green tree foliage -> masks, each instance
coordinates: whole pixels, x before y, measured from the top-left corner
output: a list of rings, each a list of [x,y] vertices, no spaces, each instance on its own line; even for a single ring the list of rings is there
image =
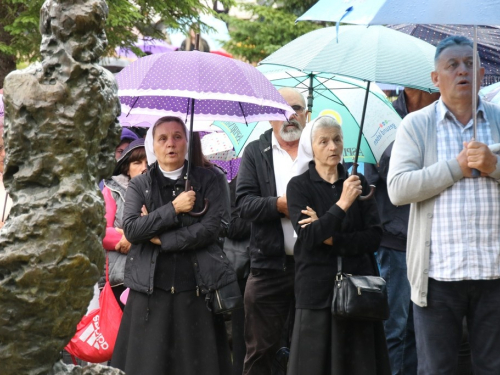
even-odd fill
[[[118,46],[132,47],[137,38],[137,31],[146,36],[161,38],[162,32],[166,27],[176,29],[192,23],[198,21],[200,13],[213,13],[209,1],[201,0],[134,0],[107,0],[109,8],[109,14],[106,32],[109,44],[107,51],[109,55]],[[34,61],[40,58],[39,51],[41,37],[39,31],[39,12],[44,0],[0,0],[0,61],[10,61],[15,66],[15,61]],[[222,5],[226,7],[232,4],[233,0],[218,0]],[[0,67],[0,88],[6,73]],[[141,54],[140,50],[132,48],[136,54]]]
[[[229,31],[231,39],[224,46],[225,49],[236,57],[240,58],[254,64],[259,62],[270,54],[289,42],[306,33],[324,26],[322,23],[304,22],[295,23],[297,16],[309,9],[316,1],[288,0],[274,6],[269,6],[272,4],[260,5],[243,5],[240,7],[252,15],[251,20],[244,20],[229,16],[223,16],[229,25]]]

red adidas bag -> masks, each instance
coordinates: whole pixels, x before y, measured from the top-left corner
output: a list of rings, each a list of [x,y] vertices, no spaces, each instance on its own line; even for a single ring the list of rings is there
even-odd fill
[[[84,316],[78,325],[76,333],[65,348],[70,354],[85,361],[92,363],[99,363],[109,361],[112,356],[123,312],[116,300],[109,283],[108,266],[108,257],[106,257],[106,282],[99,298],[99,303],[100,307],[91,311],[88,315]]]

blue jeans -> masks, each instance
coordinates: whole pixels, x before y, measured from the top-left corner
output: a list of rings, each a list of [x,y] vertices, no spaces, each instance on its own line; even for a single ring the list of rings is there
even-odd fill
[[[379,264],[381,276],[385,279],[387,285],[388,299],[390,311],[390,318],[384,322],[384,326],[392,372],[392,375],[417,375],[417,359],[411,297],[410,285],[407,278],[406,253],[384,247],[380,247],[376,255]]]

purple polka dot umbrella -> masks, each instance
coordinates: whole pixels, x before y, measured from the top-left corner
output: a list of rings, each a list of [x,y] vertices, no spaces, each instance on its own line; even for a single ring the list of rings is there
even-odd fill
[[[195,50],[150,55],[137,60],[122,70],[116,77],[119,88],[118,92],[122,108],[122,119],[132,116],[176,116],[182,119],[190,115],[190,126],[192,134],[194,120],[215,120],[245,123],[266,120],[284,120],[291,116],[294,112],[267,78],[250,64],[215,54],[199,52]],[[188,163],[192,160],[189,149]]]
[[[265,76],[252,66],[243,62],[214,54],[205,53],[197,51],[181,51],[179,52],[150,55],[137,60],[122,70],[116,77],[118,83],[120,100],[122,105],[122,118],[146,116],[162,116],[169,115],[184,118],[191,113],[191,99],[195,99],[194,114],[196,120],[215,120],[239,122],[251,122],[265,120],[283,120],[294,112]]]

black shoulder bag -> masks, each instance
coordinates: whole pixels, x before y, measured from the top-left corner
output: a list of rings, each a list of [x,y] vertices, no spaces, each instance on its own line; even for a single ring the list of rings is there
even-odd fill
[[[335,283],[331,310],[333,315],[339,317],[363,320],[379,321],[388,319],[389,315],[389,309],[387,296],[386,283],[384,279],[378,276],[355,276],[348,274],[342,273],[342,256],[337,256],[338,270]]]

